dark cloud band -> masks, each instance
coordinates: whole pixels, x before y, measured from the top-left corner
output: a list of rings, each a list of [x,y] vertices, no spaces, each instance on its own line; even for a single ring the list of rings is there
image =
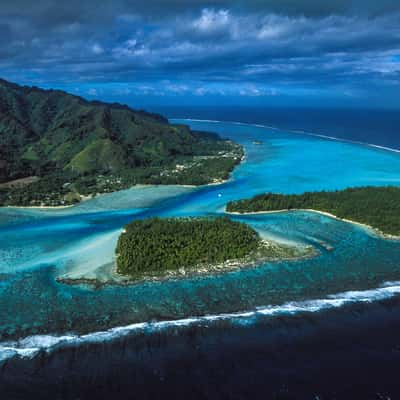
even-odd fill
[[[0,75],[20,81],[67,83],[137,82],[136,89],[142,88],[144,93],[151,93],[148,81],[159,82],[160,87],[173,93],[228,93],[227,82],[240,93],[257,95],[276,93],[275,88],[293,86],[298,90],[317,85],[338,87],[343,86],[360,87],[364,82],[379,83],[383,87],[400,85],[400,2],[390,0],[337,0],[333,1],[301,0],[207,1],[155,0],[146,2],[130,0],[97,1],[71,0],[64,2],[41,0],[34,2],[26,0],[3,0],[0,5]]]

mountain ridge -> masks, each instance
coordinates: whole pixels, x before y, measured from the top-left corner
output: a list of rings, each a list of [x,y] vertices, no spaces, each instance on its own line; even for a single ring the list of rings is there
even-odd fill
[[[77,193],[76,200],[82,194],[91,194],[125,188],[137,183],[196,184],[210,183],[227,177],[242,155],[242,148],[214,134],[204,134],[192,131],[188,126],[172,124],[163,116],[142,110],[135,110],[123,104],[88,100],[59,90],[22,86],[0,79],[0,191],[0,204],[53,204],[58,197],[57,203],[65,204],[65,190],[60,190],[60,195],[53,196],[53,200],[46,199],[45,193],[34,200],[27,193],[27,189],[23,189],[25,200],[20,197],[22,187],[4,190],[4,184],[34,176],[43,181],[48,180],[52,191],[59,184],[73,183],[76,187],[71,187],[71,191]],[[29,182],[30,189],[36,193],[44,190],[36,188],[37,182]],[[85,190],[89,179],[92,190]],[[201,157],[211,157],[200,161]]]

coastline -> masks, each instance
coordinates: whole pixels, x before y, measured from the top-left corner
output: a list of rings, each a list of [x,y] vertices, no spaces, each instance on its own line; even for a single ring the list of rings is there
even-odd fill
[[[400,149],[371,143],[342,138],[327,135],[314,132],[305,131],[300,129],[292,128],[285,129],[280,127],[257,123],[244,122],[236,121],[212,120],[208,119],[188,118],[171,118],[170,121],[191,121],[195,122],[218,123],[229,123],[237,125],[241,125],[250,126],[268,129],[276,131],[284,131],[299,135],[318,137],[325,140],[332,141],[337,141],[347,143],[364,147],[371,147],[377,150],[385,151],[389,152],[400,153]]]
[[[136,331],[140,331],[144,328],[160,328],[164,329],[169,327],[188,326],[195,324],[210,323],[214,321],[239,320],[246,318],[250,320],[255,317],[264,315],[271,316],[278,316],[287,315],[288,310],[292,315],[296,312],[316,313],[328,309],[337,309],[346,304],[366,303],[361,299],[368,298],[375,298],[378,294],[381,300],[391,299],[400,293],[400,281],[384,282],[384,283],[376,288],[336,292],[329,297],[319,297],[311,301],[305,300],[286,302],[274,305],[266,305],[256,308],[245,308],[234,312],[214,314],[192,315],[178,319],[142,321],[91,331],[73,332],[64,335],[44,333],[37,333],[29,337],[35,341],[9,341],[0,343],[0,365],[5,361],[17,357],[21,359],[31,359],[44,350],[49,354],[56,349],[72,346],[78,346],[83,342],[101,343],[101,345],[118,337],[120,338]]]
[[[285,245],[272,241],[263,239],[261,245],[256,251],[241,259],[228,260],[224,262],[216,264],[200,264],[194,267],[188,268],[181,268],[177,270],[171,270],[160,273],[153,274],[149,273],[133,278],[119,274],[116,270],[116,263],[110,264],[109,278],[105,279],[89,278],[83,276],[74,278],[66,276],[56,278],[57,282],[70,285],[87,285],[97,289],[107,286],[129,286],[146,282],[163,282],[172,279],[180,279],[191,278],[214,275],[247,268],[253,268],[265,262],[294,261],[305,259],[312,258],[318,255],[318,251],[312,246],[301,247]],[[272,251],[276,254],[262,254],[263,251]]]
[[[21,209],[32,209],[47,210],[68,209],[83,203],[89,200],[93,199],[98,196],[93,195],[89,195],[85,196],[81,195],[81,200],[77,203],[65,205],[53,206],[39,205],[41,206],[16,206],[10,205],[4,206],[0,206],[0,209],[4,208]]]
[[[73,208],[74,207],[84,203],[85,202],[99,197],[105,195],[112,193],[116,193],[124,190],[137,189],[149,187],[158,187],[163,186],[167,187],[169,186],[189,188],[195,189],[205,187],[223,185],[231,180],[231,173],[234,171],[231,171],[229,177],[225,179],[218,179],[212,182],[206,184],[200,185],[178,184],[138,184],[131,186],[127,188],[104,193],[92,194],[86,196],[82,196],[81,200],[76,203],[67,205],[51,206],[42,205],[38,206],[16,206],[12,205],[0,206],[0,210],[8,208],[15,209],[52,210]],[[235,167],[235,168],[245,161],[245,153],[241,158],[239,163]]]
[[[371,232],[372,231],[375,235],[379,237],[387,240],[391,240],[400,241],[400,236],[388,234],[383,232],[377,228],[373,227],[373,226],[356,221],[344,218],[341,218],[329,212],[312,209],[285,209],[268,211],[246,212],[242,213],[238,212],[228,212],[225,207],[225,213],[233,215],[248,215],[267,214],[286,213],[294,211],[311,212],[319,214],[344,222],[359,226]]]
[[[374,299],[375,301],[375,294],[370,294],[372,295],[365,296],[369,299],[371,299],[371,303]],[[168,314],[166,317],[165,314],[161,314],[160,320],[165,321],[166,318],[168,318]],[[325,301],[332,301],[332,304],[335,304],[329,294],[329,295],[325,296],[329,299]],[[316,263],[319,263],[321,259],[321,265],[323,260],[322,256],[321,258],[315,259]],[[233,275],[239,275],[242,273],[239,271],[236,273],[230,273]],[[275,268],[279,269],[282,268],[278,263]],[[358,244],[356,243],[352,243],[352,247],[354,247]],[[95,331],[96,329],[98,330],[101,328],[96,327],[92,329]],[[159,284],[155,283],[154,286],[155,286],[159,285],[161,288],[161,284]],[[293,307],[293,304],[291,303],[290,302],[289,307]],[[343,301],[347,301],[347,299],[345,296]],[[386,288],[387,292],[390,292],[390,290]],[[106,303],[107,298],[105,298],[104,303]],[[242,308],[237,307],[238,311],[239,309],[241,310]],[[268,275],[266,281],[270,279],[269,278]],[[257,305],[261,304],[261,302],[258,302]],[[296,317],[297,319],[297,320],[302,317],[297,317]],[[218,191],[217,187],[216,189],[215,187],[215,191]],[[313,306],[308,305],[308,307],[310,307],[311,308]],[[94,333],[92,337],[96,337]],[[338,229],[335,226],[334,230]],[[62,291],[67,290],[65,289],[61,289]],[[43,341],[47,340],[46,339],[46,337],[45,337]],[[83,344],[82,348],[86,347]],[[288,212],[285,210],[283,210],[283,212]],[[147,321],[147,319],[142,319],[145,321]],[[59,333],[61,334],[64,332],[62,331]],[[243,307],[244,310],[248,309]],[[133,196],[135,196],[135,193],[133,193]],[[338,264],[332,264],[335,266]],[[352,291],[348,293],[353,293],[353,291]],[[265,302],[265,304],[270,304],[266,302]],[[213,190],[211,189],[205,189],[208,190]],[[151,321],[152,321],[150,318],[148,319]],[[331,224],[334,225],[338,225],[336,224]],[[255,268],[254,271],[257,271]],[[288,296],[289,300],[291,299]],[[312,297],[311,300],[314,300]],[[303,312],[301,309],[300,312]],[[338,228],[340,229],[340,225]],[[342,225],[342,229],[343,231],[343,227]],[[247,271],[245,270],[243,269],[243,271]],[[355,288],[351,288],[349,289],[353,289]],[[99,295],[102,293],[98,293]],[[343,311],[339,311],[337,312],[341,312]],[[110,332],[110,336],[112,335]],[[208,311],[207,309],[205,312]],[[223,309],[221,312],[221,314],[223,310],[224,311]],[[24,243],[21,244],[24,245]],[[363,245],[363,243],[360,244]],[[213,286],[211,285],[210,285],[211,287]],[[305,298],[307,297],[305,296],[304,296]],[[107,314],[105,313],[104,313],[105,315]],[[283,319],[287,317],[282,318]],[[90,341],[90,339],[87,340]],[[347,228],[346,231],[348,230]],[[354,253],[357,254],[359,253]],[[330,257],[333,258],[335,257]],[[149,286],[151,285],[150,283]],[[322,294],[321,297],[323,296]],[[367,237],[366,239],[368,239]],[[284,263],[283,265],[285,265]],[[251,269],[250,271],[252,271]],[[259,278],[258,280],[260,280]],[[74,287],[73,289],[75,289]],[[230,298],[232,298],[231,296]],[[323,298],[325,298],[324,296]],[[341,299],[340,301],[342,301]],[[91,315],[90,313],[89,315]],[[218,315],[220,315],[219,313]],[[300,315],[302,316],[302,314]],[[117,326],[116,324],[115,326]],[[260,269],[261,271],[261,268]],[[200,278],[199,279],[200,281]],[[347,290],[347,287],[346,288]]]
[[[39,206],[14,206],[12,205],[0,206],[0,209],[8,209],[6,208],[17,209],[50,210],[65,209],[72,208],[80,205],[90,200],[95,199],[108,194],[115,193],[126,190],[135,189],[139,189],[147,187],[155,187],[166,186],[164,187],[172,186],[179,187],[190,188],[194,189],[203,187],[220,185],[228,182],[230,178],[229,179],[218,181],[220,182],[213,182],[208,184],[202,185],[164,185],[144,184],[140,184],[136,185],[123,189],[110,192],[102,193],[96,195],[90,196],[85,196],[81,201],[74,204],[55,206],[47,206],[43,205]]]
[[[82,204],[81,203],[80,201],[79,203],[75,204],[59,206],[12,206],[14,205],[1,206],[0,209],[2,208],[21,209],[39,209],[44,210],[49,209],[47,210],[64,209],[71,208],[78,204]]]

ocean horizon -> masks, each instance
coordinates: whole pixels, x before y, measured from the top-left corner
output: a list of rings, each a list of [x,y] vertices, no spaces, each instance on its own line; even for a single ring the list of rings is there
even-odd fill
[[[0,288],[0,400],[400,400],[400,45],[400,0],[148,0],[0,0]]]
[[[172,119],[190,119],[209,120],[225,122],[237,122],[251,124],[261,124],[283,130],[299,131],[298,134],[308,133],[328,136],[339,139],[380,146],[400,150],[400,110],[390,109],[335,108],[299,107],[257,107],[232,105],[234,106],[198,106],[194,107],[186,106],[149,106],[153,111],[162,113]]]

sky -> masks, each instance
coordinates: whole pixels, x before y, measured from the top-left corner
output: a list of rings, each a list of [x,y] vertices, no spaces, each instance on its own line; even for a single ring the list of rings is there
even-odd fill
[[[400,0],[248,0],[243,1],[167,0],[67,0],[0,0],[0,77],[19,83],[47,88],[59,88],[87,98],[117,101],[136,106],[156,104],[165,105],[209,105],[328,106],[387,108],[400,108]]]

